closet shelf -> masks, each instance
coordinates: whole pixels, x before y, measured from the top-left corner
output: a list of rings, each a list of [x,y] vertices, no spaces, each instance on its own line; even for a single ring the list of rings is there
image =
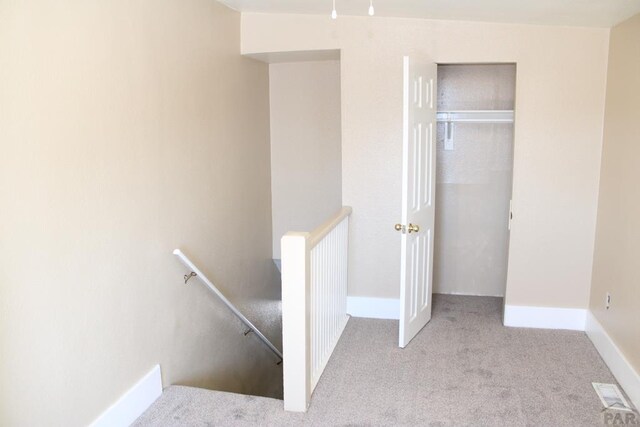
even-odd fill
[[[480,123],[512,123],[514,120],[514,110],[454,110],[450,111],[437,111],[437,121],[440,122],[453,123],[457,122]]]

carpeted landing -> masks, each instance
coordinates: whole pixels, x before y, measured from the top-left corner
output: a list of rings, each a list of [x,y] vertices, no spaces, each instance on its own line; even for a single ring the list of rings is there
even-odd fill
[[[282,401],[178,386],[169,387],[150,409],[137,420],[136,426],[204,426],[251,425],[393,426],[402,425],[425,426],[600,426],[605,424],[601,404],[590,382],[611,383],[615,380],[585,334],[581,332],[507,328],[501,325],[502,302],[500,298],[434,295],[433,319],[404,350],[397,347],[398,322],[394,321],[355,318],[351,319],[315,391],[307,414],[284,413]]]

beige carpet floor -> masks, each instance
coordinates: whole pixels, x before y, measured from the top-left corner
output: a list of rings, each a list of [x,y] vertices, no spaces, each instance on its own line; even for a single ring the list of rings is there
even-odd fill
[[[306,414],[285,413],[280,400],[176,386],[168,387],[152,407],[137,420],[136,426],[240,426],[248,425],[396,426],[605,426],[601,404],[590,382],[616,382],[585,334],[581,332],[507,328],[501,325],[502,298],[435,295],[432,320],[404,350],[397,347],[398,321],[351,319],[313,396],[311,406]]]

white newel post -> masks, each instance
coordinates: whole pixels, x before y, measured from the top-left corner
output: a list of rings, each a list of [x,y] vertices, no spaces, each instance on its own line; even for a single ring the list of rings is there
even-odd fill
[[[309,406],[311,393],[309,296],[310,280],[309,262],[310,252],[307,246],[309,233],[297,233],[289,232],[281,240],[282,272],[282,311],[283,333],[283,354],[284,358],[283,367],[284,409],[288,411],[305,412]]]

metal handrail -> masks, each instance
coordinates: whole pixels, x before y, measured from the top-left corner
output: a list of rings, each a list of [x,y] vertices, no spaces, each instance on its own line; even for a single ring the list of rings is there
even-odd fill
[[[255,333],[266,346],[281,359],[278,364],[282,362],[283,358],[282,354],[256,326],[240,312],[238,308],[229,301],[222,293],[188,258],[180,249],[176,249],[172,252],[182,261],[184,265],[191,269],[191,274],[185,276],[185,284],[189,279],[191,277],[196,276],[237,316],[249,329],[245,334],[251,331]]]

